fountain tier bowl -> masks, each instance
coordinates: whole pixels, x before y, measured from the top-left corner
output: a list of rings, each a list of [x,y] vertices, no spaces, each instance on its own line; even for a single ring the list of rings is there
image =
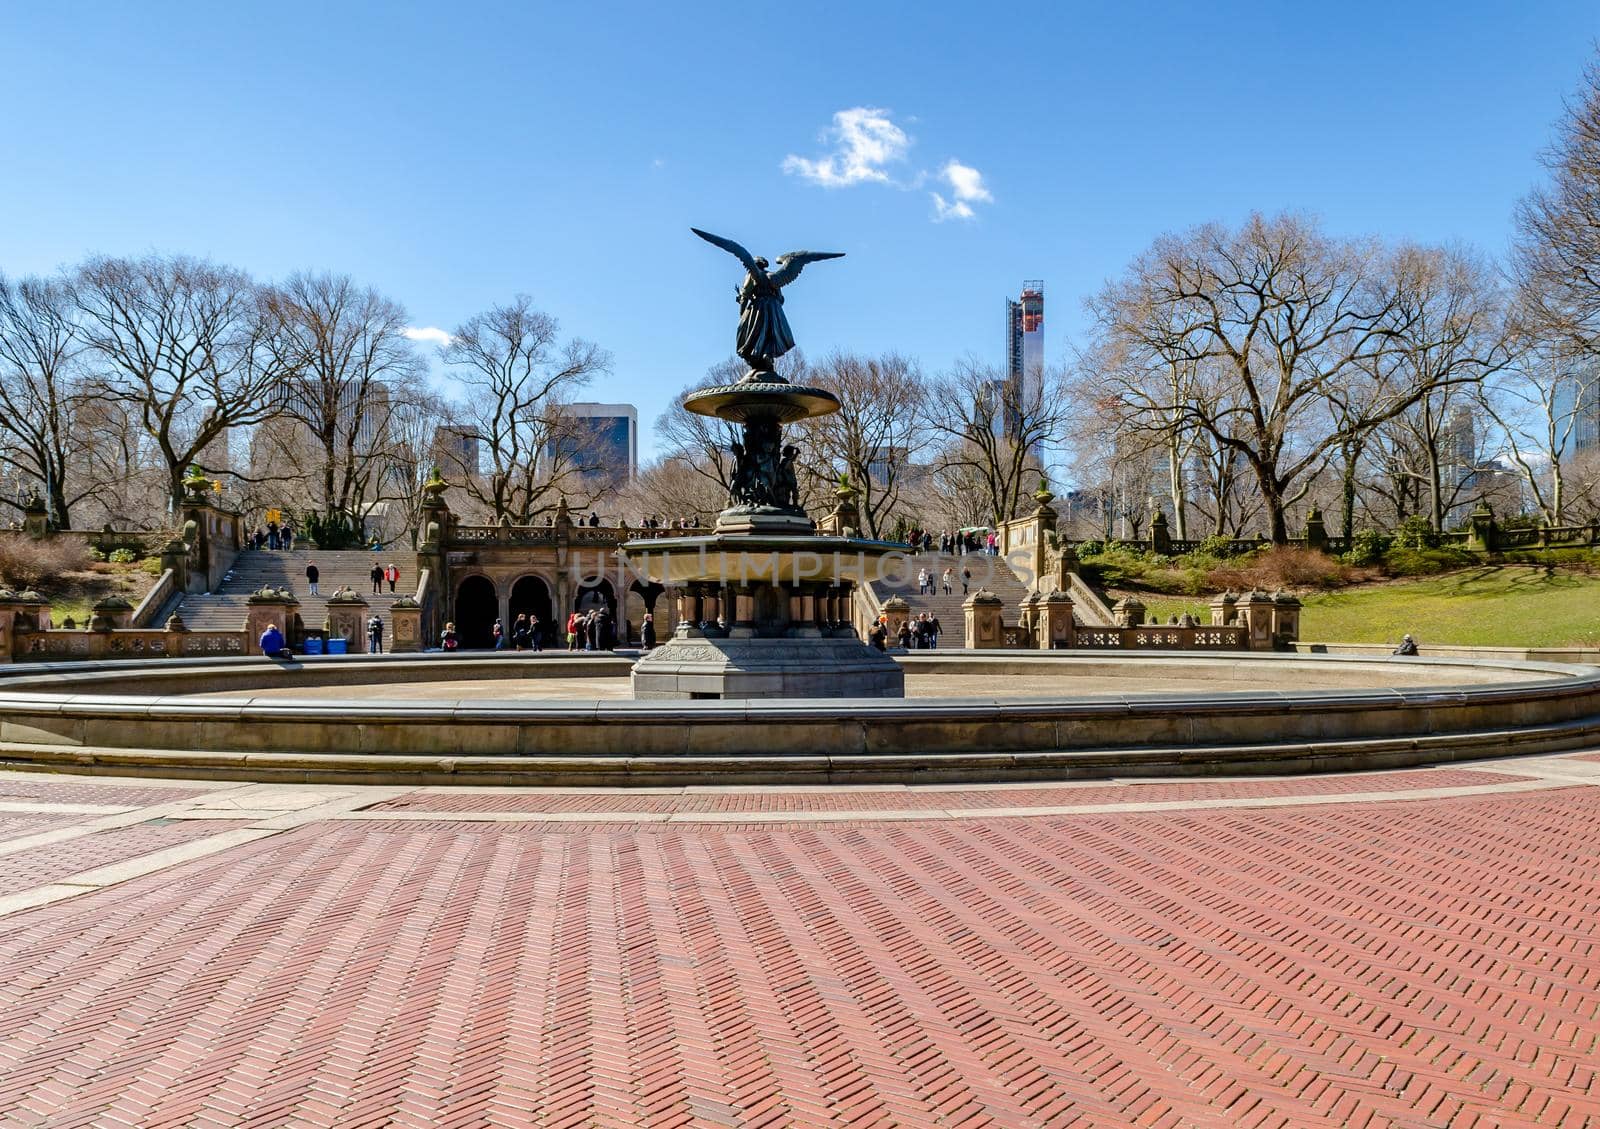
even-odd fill
[[[793,534],[739,534],[719,533],[705,536],[634,540],[620,547],[632,570],[649,580],[669,586],[693,583],[840,583],[859,584],[886,577],[898,562],[906,561],[904,546],[882,541],[798,532]]]

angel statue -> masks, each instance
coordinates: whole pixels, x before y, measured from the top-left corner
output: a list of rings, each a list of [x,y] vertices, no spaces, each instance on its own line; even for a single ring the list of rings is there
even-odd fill
[[[766,258],[753,256],[735,241],[692,228],[694,234],[734,255],[745,267],[748,273],[735,292],[741,309],[736,348],[737,355],[749,365],[754,376],[764,380],[778,380],[773,370],[776,359],[794,348],[795,341],[784,311],[782,289],[797,278],[807,263],[842,257],[844,253],[798,251],[778,256],[778,269],[768,274]]]

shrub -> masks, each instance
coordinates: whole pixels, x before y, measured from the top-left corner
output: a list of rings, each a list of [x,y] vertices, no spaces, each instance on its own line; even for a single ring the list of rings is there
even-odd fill
[[[160,559],[156,557],[148,557],[143,560],[140,565],[140,570],[151,576],[159,577],[164,570]]]
[[[134,550],[127,548],[118,548],[110,553],[108,558],[110,562],[122,564],[132,563],[139,558]]]
[[[97,547],[90,547],[87,552],[88,559],[97,562],[104,562],[108,560],[107,554],[101,549]]]
[[[1356,566],[1365,567],[1378,564],[1391,546],[1391,539],[1382,534],[1370,529],[1363,529],[1353,535],[1349,549],[1343,556],[1345,563]]]
[[[1393,536],[1393,547],[1405,550],[1429,550],[1438,548],[1441,543],[1441,535],[1433,529],[1428,519],[1421,515],[1411,515],[1403,520]]]
[[[1271,546],[1241,559],[1212,569],[1205,577],[1210,588],[1243,590],[1254,589],[1268,590],[1294,588],[1331,588],[1348,582],[1350,578],[1349,567],[1340,561],[1320,551],[1296,546]]]
[[[1428,576],[1476,565],[1482,563],[1476,555],[1468,551],[1452,547],[1416,548],[1397,545],[1385,554],[1383,564],[1385,572],[1394,577]]]
[[[83,543],[64,537],[51,538],[36,541],[24,536],[0,537],[0,584],[18,589],[35,589],[63,573],[83,570],[89,562],[89,554]]]

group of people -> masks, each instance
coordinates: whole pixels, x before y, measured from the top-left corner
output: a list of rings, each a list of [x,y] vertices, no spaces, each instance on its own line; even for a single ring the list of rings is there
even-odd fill
[[[393,593],[400,578],[400,569],[392,562],[387,565],[382,565],[374,558],[370,572],[373,593],[378,594],[383,592],[383,584],[387,581],[389,593]]]
[[[953,567],[946,567],[941,574],[935,569],[921,568],[918,573],[918,594],[927,595],[938,594],[940,588],[945,595],[953,594],[953,588],[958,579]],[[967,594],[971,580],[971,571],[963,566],[959,578],[962,594]]]
[[[500,650],[510,648],[517,651],[527,650],[537,652],[542,651],[541,622],[537,616],[527,613],[519,613],[514,620],[509,634],[505,631],[502,621],[498,618],[493,622],[492,633],[494,650]]]
[[[608,651],[614,648],[614,624],[609,608],[602,603],[585,612],[575,611],[569,614],[566,625],[567,651]]]
[[[936,550],[945,555],[962,555],[972,553],[986,553],[990,555],[998,555],[998,536],[994,531],[974,530],[933,532],[914,528],[907,535],[907,543],[915,552],[932,552]]]
[[[943,629],[938,617],[928,612],[923,612],[918,615],[907,619],[901,626],[899,632],[899,642],[901,647],[908,650],[915,649],[936,649]]]
[[[250,538],[251,545],[258,551],[268,549],[273,550],[292,551],[297,533],[288,519],[281,524],[274,520],[256,528]]]
[[[645,529],[692,529],[701,527],[699,518],[682,517],[668,521],[655,513],[641,518],[641,527]]]

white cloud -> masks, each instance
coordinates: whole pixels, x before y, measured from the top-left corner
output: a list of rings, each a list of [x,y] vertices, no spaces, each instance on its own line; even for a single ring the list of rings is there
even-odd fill
[[[403,330],[403,335],[410,340],[428,342],[442,347],[450,344],[451,337],[447,332],[439,328],[430,326],[428,327],[408,327]]]
[[[938,178],[950,187],[951,197],[948,201],[940,192],[930,192],[935,208],[935,222],[942,222],[949,219],[974,219],[976,214],[972,205],[976,203],[991,203],[994,197],[984,184],[981,171],[951,158],[939,171]]]
[[[836,112],[833,116],[833,126],[823,132],[824,139],[832,141],[834,147],[832,153],[813,159],[791,154],[785,158],[782,168],[785,173],[794,174],[828,188],[844,187],[861,183],[889,183],[891,179],[885,167],[905,160],[913,140],[891,120],[891,111],[867,107],[856,107]]]

